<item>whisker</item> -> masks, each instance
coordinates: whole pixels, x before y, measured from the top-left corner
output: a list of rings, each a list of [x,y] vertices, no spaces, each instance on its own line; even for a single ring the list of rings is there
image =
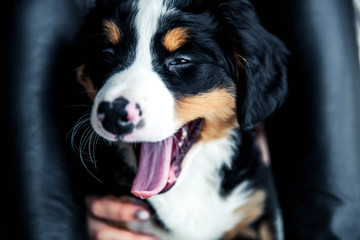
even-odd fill
[[[93,129],[90,123],[90,110],[81,117],[79,119],[76,123],[72,129],[71,134],[71,145],[73,150],[79,157],[82,164],[85,168],[88,173],[98,181],[102,183],[102,181],[91,172],[86,163],[89,161],[93,164],[95,169],[97,168],[95,156],[96,148],[96,144],[98,143],[99,137]],[[80,139],[77,145],[76,136],[82,131]],[[85,156],[88,156],[89,159],[85,159]]]
[[[92,173],[85,162],[84,158],[83,157],[83,153],[85,153],[84,149],[85,149],[87,144],[89,144],[88,146],[88,150],[90,150],[91,140],[88,140],[91,138],[92,134],[95,134],[91,126],[88,126],[81,138],[79,146],[80,159],[83,165],[89,174],[93,177],[98,181],[102,183],[104,183],[93,173]],[[95,155],[90,153],[92,152],[90,152],[86,154],[89,155],[90,159],[90,163],[91,161],[94,165],[94,166],[96,170],[95,158],[92,156]],[[89,161],[88,159],[87,161]]]
[[[76,153],[79,148],[76,145],[75,137],[82,128],[87,127],[90,125],[90,121],[89,119],[90,113],[91,112],[87,113],[79,119],[72,129],[69,133],[67,137],[67,139],[70,135],[71,132],[71,144],[72,148]]]
[[[86,150],[86,146],[89,144],[90,140],[90,137],[93,131],[91,126],[88,126],[81,138],[80,143],[82,147],[80,150],[81,150],[81,153],[85,153],[85,154],[89,155],[90,153],[84,151],[85,148]]]
[[[96,136],[96,133],[93,131],[92,131],[89,136],[88,147],[89,156],[90,160],[93,164],[96,170],[97,166],[97,162],[95,158],[96,146],[95,140]]]

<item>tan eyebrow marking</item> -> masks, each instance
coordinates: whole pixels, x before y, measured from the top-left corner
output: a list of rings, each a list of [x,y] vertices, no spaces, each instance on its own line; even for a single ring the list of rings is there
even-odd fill
[[[189,37],[188,30],[188,28],[179,27],[172,29],[167,31],[167,32],[164,37],[163,42],[163,44],[168,51],[173,52],[185,44]]]
[[[112,44],[116,45],[117,44],[118,44],[121,38],[121,32],[119,28],[116,24],[116,23],[110,20],[103,20],[104,32],[106,36]]]

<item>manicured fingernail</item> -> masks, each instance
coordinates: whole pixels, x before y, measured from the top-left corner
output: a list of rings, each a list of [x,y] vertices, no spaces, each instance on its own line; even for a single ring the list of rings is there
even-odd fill
[[[145,221],[150,219],[150,213],[147,211],[143,210],[139,210],[135,212],[134,217],[134,218],[138,220]]]

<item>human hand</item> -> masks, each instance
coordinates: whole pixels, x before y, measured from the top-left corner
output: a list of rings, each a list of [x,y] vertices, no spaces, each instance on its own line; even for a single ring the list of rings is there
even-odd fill
[[[127,222],[134,221],[146,221],[150,219],[150,211],[144,206],[139,205],[132,202],[127,199],[123,198],[118,199],[112,196],[99,197],[97,196],[87,196],[86,201],[88,212],[87,217],[88,229],[88,233],[91,240],[141,240],[157,240],[157,237],[142,234],[134,233],[124,228],[115,227],[111,222],[120,224],[117,225],[126,225]]]

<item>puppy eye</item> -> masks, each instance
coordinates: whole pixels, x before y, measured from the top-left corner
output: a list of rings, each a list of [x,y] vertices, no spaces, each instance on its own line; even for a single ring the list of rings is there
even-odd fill
[[[192,62],[191,58],[190,57],[186,57],[180,56],[181,57],[171,58],[166,61],[166,65],[169,70],[171,71],[175,71],[183,69],[185,69],[191,66]]]
[[[185,58],[174,58],[176,59],[171,59],[173,60],[169,61],[168,65],[169,63],[169,66],[175,66],[189,64],[190,62],[190,60]]]
[[[105,61],[109,61],[113,60],[114,56],[115,56],[115,52],[113,48],[107,48],[102,51],[102,55]]]

